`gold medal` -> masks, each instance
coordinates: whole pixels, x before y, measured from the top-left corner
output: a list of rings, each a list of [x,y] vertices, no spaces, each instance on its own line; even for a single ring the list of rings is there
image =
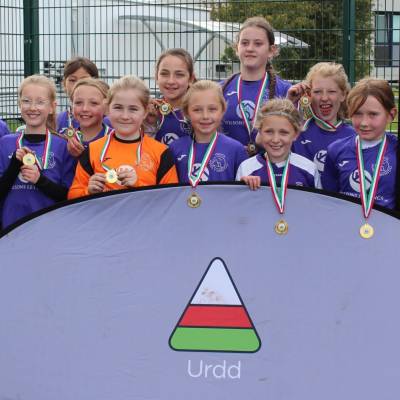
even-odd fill
[[[75,132],[73,128],[68,128],[66,132],[66,136],[70,139],[74,137]]]
[[[365,239],[370,239],[374,234],[374,229],[370,224],[366,223],[360,227],[360,231],[359,232],[361,237]]]
[[[23,164],[27,166],[31,166],[35,165],[36,161],[35,157],[32,153],[28,153],[23,156],[23,161],[22,159]]]
[[[107,171],[105,175],[106,179],[107,182],[111,184],[116,183],[118,180],[118,175],[115,169],[111,169]]]
[[[194,192],[188,197],[187,202],[188,206],[192,208],[197,208],[199,207],[201,203],[201,198],[197,195],[198,194]]]
[[[283,235],[287,234],[288,230],[288,225],[286,221],[282,219],[275,224],[275,232],[279,235]]]
[[[305,95],[300,98],[300,103],[303,108],[305,108],[309,106],[310,104],[310,98],[306,95]]]
[[[159,107],[160,113],[165,116],[166,115],[168,115],[172,110],[172,108],[170,104],[168,103],[162,103]]]
[[[249,155],[250,156],[251,156],[255,155],[257,151],[255,150],[257,149],[255,144],[251,142],[249,143],[248,143],[247,147],[247,151]]]

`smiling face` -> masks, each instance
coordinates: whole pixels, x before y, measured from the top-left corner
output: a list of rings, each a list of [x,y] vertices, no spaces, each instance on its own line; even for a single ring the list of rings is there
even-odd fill
[[[145,108],[140,99],[140,92],[136,89],[121,89],[115,93],[109,106],[109,111],[108,116],[117,135],[123,139],[131,140],[137,138],[140,133],[141,126],[147,114],[146,108]]]
[[[241,64],[241,70],[253,71],[257,71],[259,70],[264,71],[268,60],[273,59],[275,46],[270,44],[264,29],[257,27],[250,26],[242,30],[238,41],[236,53],[240,60]]]
[[[70,97],[72,93],[74,87],[77,82],[82,79],[86,78],[90,78],[91,76],[87,70],[82,67],[81,67],[67,77],[65,79],[63,82],[64,87],[66,94]]]
[[[218,94],[214,89],[209,89],[205,90],[195,90],[190,97],[187,109],[187,114],[190,120],[197,140],[201,142],[208,142],[213,134],[219,129],[225,111]]]
[[[167,101],[173,105],[179,105],[180,101],[186,92],[190,84],[193,80],[193,76],[190,75],[187,65],[183,58],[176,56],[168,55],[163,58],[158,67],[157,75],[156,77],[157,83],[162,94]]]
[[[73,94],[72,109],[74,117],[79,123],[80,127],[83,131],[90,128],[101,128],[106,109],[105,100],[103,95],[97,87],[83,85],[76,88]]]
[[[49,114],[55,113],[56,106],[56,102],[51,102],[49,94],[49,89],[44,86],[36,84],[27,84],[23,89],[19,100],[19,104],[21,111],[22,118],[24,119],[27,129],[27,133],[45,133],[46,129],[46,125]]]
[[[345,99],[345,95],[333,77],[324,77],[320,75],[316,75],[312,80],[311,87],[311,102],[315,113],[324,120],[333,124],[337,122],[338,114],[341,104]]]
[[[353,126],[360,138],[367,141],[371,141],[381,139],[385,133],[386,125],[391,122],[392,122],[396,113],[395,107],[389,113],[378,100],[373,96],[368,96],[363,105],[358,108],[351,117]]]
[[[266,151],[271,162],[276,163],[281,162],[286,160],[290,152],[293,141],[298,137],[298,133],[292,124],[286,117],[277,115],[270,115],[265,117],[260,128],[257,141]]]

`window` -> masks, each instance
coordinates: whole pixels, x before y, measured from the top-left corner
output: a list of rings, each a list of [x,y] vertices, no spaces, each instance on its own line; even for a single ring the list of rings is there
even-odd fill
[[[400,14],[388,13],[377,13],[375,16],[375,67],[391,67],[400,65]]]

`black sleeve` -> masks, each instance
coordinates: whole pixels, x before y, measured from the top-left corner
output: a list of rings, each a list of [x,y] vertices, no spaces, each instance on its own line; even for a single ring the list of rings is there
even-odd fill
[[[175,165],[173,153],[168,149],[166,149],[162,154],[160,158],[160,164],[157,173],[156,183],[159,184],[159,183],[167,172]]]
[[[39,179],[36,184],[36,187],[41,191],[47,196],[56,201],[61,201],[67,199],[68,189],[62,185],[55,183],[41,173]]]
[[[79,158],[79,162],[82,167],[88,174],[90,176],[94,175],[94,171],[90,161],[90,156],[89,147],[87,147],[84,151]]]
[[[9,166],[0,179],[0,200],[3,200],[8,194],[20,171],[20,167],[22,166],[22,162],[16,158],[16,153],[14,152],[11,159]]]

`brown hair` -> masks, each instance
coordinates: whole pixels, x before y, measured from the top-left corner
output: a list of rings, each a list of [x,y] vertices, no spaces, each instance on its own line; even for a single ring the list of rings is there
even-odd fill
[[[371,96],[377,99],[387,112],[390,113],[392,109],[396,107],[394,95],[391,87],[386,80],[374,78],[364,78],[357,83],[351,90],[347,98],[347,102],[350,117],[364,104],[368,96]]]
[[[99,78],[99,72],[97,66],[92,61],[85,57],[74,57],[66,62],[64,66],[64,70],[63,77],[64,81],[71,75],[77,71],[78,69],[82,68],[93,78]]]
[[[189,73],[189,77],[195,81],[196,81],[194,71],[194,64],[192,56],[185,50],[181,48],[172,48],[174,49],[169,49],[163,52],[159,57],[156,63],[155,70],[156,80],[158,75],[160,65],[163,59],[167,57],[168,56],[172,56],[180,58],[186,65],[187,69]]]
[[[144,82],[140,79],[135,76],[131,75],[126,75],[119,79],[114,82],[111,86],[108,92],[107,100],[107,104],[110,105],[115,95],[118,91],[125,90],[131,90],[129,89],[135,90],[139,92],[139,99],[144,108],[147,110],[150,98],[150,92],[148,88]]]
[[[315,77],[319,75],[325,78],[329,77],[334,79],[339,88],[345,96],[345,100],[341,104],[338,113],[339,119],[345,119],[347,116],[347,110],[346,99],[350,90],[350,86],[347,75],[342,65],[337,63],[331,62],[320,62],[311,67],[305,79],[306,83],[312,88],[312,82]]]
[[[245,20],[240,29],[236,38],[236,42],[235,47],[237,48],[240,38],[241,33],[247,28],[251,27],[255,27],[264,30],[270,46],[275,45],[275,36],[271,25],[264,17],[260,16],[255,16]],[[266,70],[269,75],[269,99],[273,99],[275,97],[276,81],[276,72],[273,67],[270,59],[266,65]],[[274,56],[278,56],[278,50],[276,50]]]
[[[24,88],[28,85],[36,85],[41,86],[47,89],[49,98],[47,99],[53,104],[56,100],[56,88],[55,84],[53,80],[43,75],[31,75],[23,80],[19,86],[18,91],[18,101],[20,101]],[[56,131],[56,116],[55,111],[49,114],[47,118],[46,125],[48,129],[52,131]]]
[[[105,82],[101,80],[92,78],[86,78],[79,80],[74,86],[73,90],[71,94],[71,99],[73,99],[76,89],[81,86],[88,86],[93,87],[99,90],[105,99],[106,99],[108,94],[109,88],[110,90],[109,85]]]
[[[297,133],[301,130],[302,119],[300,114],[292,102],[287,99],[274,99],[268,101],[262,106],[257,115],[255,125],[255,129],[261,130],[265,119],[266,118],[271,115],[281,116],[286,118],[291,124]]]
[[[190,87],[184,96],[182,102],[182,110],[185,116],[188,116],[188,109],[190,100],[194,93],[200,91],[213,90],[217,96],[222,108],[225,113],[226,109],[226,102],[224,98],[221,86],[215,82],[208,80],[200,80],[190,86]]]

